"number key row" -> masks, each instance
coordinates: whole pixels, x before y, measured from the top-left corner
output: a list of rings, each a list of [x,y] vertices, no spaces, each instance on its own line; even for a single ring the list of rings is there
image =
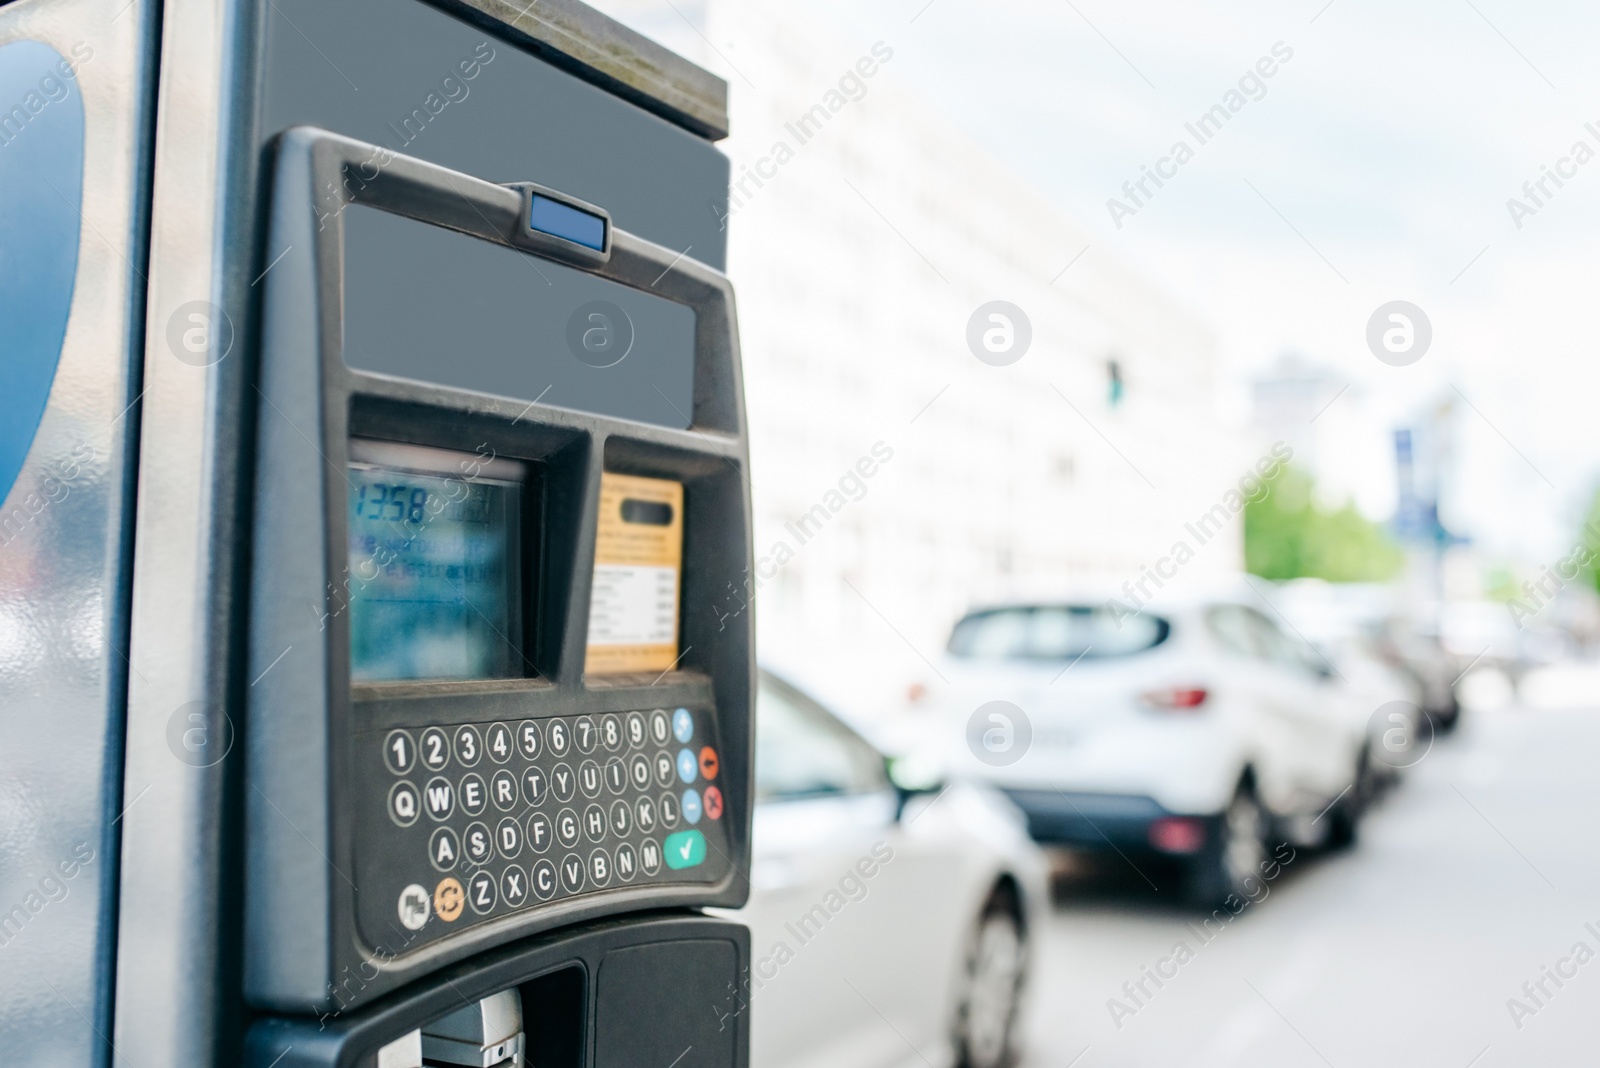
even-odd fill
[[[673,738],[685,744],[693,737],[693,716],[681,707],[670,718],[664,709],[645,712],[613,713],[569,719],[523,720],[513,728],[509,723],[495,723],[482,730],[475,724],[456,726],[450,734],[442,727],[425,728],[417,739],[406,729],[391,730],[384,739],[384,761],[389,770],[397,776],[409,775],[419,762],[429,770],[440,771],[454,761],[465,768],[475,767],[486,754],[493,763],[504,764],[517,752],[530,761],[546,750],[559,758],[575,747],[579,754],[589,754],[601,747],[610,752],[642,748],[649,742],[664,746]]]

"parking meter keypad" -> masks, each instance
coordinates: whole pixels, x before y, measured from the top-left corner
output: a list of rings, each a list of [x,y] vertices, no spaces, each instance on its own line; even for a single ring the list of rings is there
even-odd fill
[[[394,956],[477,923],[565,900],[634,886],[714,883],[728,874],[729,839],[724,825],[716,719],[710,710],[656,708],[578,716],[401,728],[370,734],[359,774],[369,807],[381,814],[356,841],[359,926],[371,945]]]

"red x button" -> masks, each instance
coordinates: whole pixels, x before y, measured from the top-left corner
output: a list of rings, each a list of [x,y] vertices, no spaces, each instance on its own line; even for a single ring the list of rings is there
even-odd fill
[[[719,789],[714,786],[707,786],[703,794],[703,804],[705,816],[713,820],[719,819],[723,812],[723,798]]]

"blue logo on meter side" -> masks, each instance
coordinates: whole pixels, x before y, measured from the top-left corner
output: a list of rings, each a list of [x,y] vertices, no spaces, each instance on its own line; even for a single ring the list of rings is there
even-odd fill
[[[684,708],[678,708],[673,716],[672,724],[675,738],[681,743],[686,744],[690,741],[694,734],[693,719],[688,710]]]
[[[84,163],[85,123],[83,100],[71,63],[45,43],[23,39],[0,46],[0,107],[11,107],[0,130],[0,229],[5,246],[0,255],[0,333],[4,355],[0,360],[0,501],[4,501],[19,478],[47,408],[67,329],[77,274]],[[48,474],[41,465],[35,480]]]

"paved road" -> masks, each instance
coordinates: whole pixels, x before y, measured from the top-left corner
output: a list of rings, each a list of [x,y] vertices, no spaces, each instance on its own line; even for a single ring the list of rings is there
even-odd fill
[[[1027,1025],[1025,1068],[1229,1068],[1233,1066],[1553,1068],[1600,1065],[1600,744],[1600,710],[1481,712],[1437,746],[1369,816],[1357,848],[1346,854],[1316,857],[1303,853],[1270,886],[1270,894],[1204,944],[1190,923],[1196,918],[1172,907],[1127,867],[1064,879],[1042,943]],[[1160,989],[1148,978],[1138,1006],[1121,990],[1182,941],[1193,954]],[[1581,941],[1596,958],[1562,962]],[[1542,970],[1559,966],[1571,976],[1559,988]],[[1107,1001],[1115,996],[1132,1011],[1115,1021]],[[1507,1001],[1515,996],[1530,1009],[1514,1022]]]

